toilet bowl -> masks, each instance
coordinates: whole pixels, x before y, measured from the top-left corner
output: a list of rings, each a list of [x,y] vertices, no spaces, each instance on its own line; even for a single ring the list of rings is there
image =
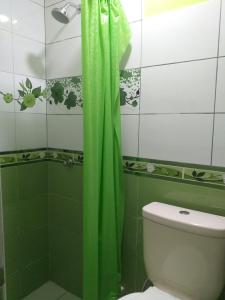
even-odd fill
[[[181,300],[179,299],[166,293],[155,287],[150,287],[149,289],[142,293],[134,293],[123,297],[119,299],[121,300]]]
[[[155,202],[148,205],[143,208],[143,223],[144,261],[147,274],[154,286],[142,293],[136,293],[120,298],[120,300],[214,300],[218,299],[224,287],[225,279],[225,217],[210,214],[160,203]]]

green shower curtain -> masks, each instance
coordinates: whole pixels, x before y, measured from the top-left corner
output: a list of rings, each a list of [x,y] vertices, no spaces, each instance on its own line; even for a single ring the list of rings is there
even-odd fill
[[[120,61],[129,43],[130,37],[129,26],[119,0],[82,0],[82,33],[83,77],[84,117],[84,186],[83,227],[84,247],[83,252],[84,256],[83,275],[83,300],[115,300],[119,296],[121,280],[121,246],[123,215],[122,179],[121,175],[122,171],[120,127],[119,71]]]

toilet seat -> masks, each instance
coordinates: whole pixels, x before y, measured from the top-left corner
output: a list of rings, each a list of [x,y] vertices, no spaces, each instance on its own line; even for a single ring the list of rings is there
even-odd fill
[[[134,293],[121,298],[118,300],[181,300],[178,298],[173,296],[166,293],[155,287],[152,287],[142,293]]]

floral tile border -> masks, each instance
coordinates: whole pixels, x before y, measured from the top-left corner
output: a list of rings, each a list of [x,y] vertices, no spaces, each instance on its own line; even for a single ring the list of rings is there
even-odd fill
[[[75,165],[82,165],[83,163],[83,153],[78,151],[70,151],[58,149],[49,149],[46,151],[47,155],[47,159],[54,161],[63,162],[65,165],[73,167],[71,166]]]
[[[220,170],[215,170],[211,166],[209,170],[204,166],[200,168],[198,167],[188,167],[185,163],[184,165],[180,164],[168,163],[163,164],[162,162],[153,162],[147,159],[146,160],[142,159],[130,158],[125,157],[123,161],[123,168],[125,172],[132,173],[137,175],[141,175],[153,177],[159,177],[163,179],[172,179],[177,181],[194,183],[204,185],[211,185],[220,186],[225,188],[225,168],[214,168],[217,169],[222,169]]]
[[[120,102],[122,113],[138,113],[139,111],[140,99],[141,77],[141,68],[136,68],[138,69],[134,69],[122,70],[120,74]]]
[[[47,94],[50,95],[47,103],[48,109],[48,114],[55,113],[65,112],[72,113],[82,113],[83,102],[82,91],[82,76],[76,76],[74,77],[70,77],[55,79],[51,79],[47,80]],[[140,68],[134,69],[122,70],[120,74],[120,102],[122,110],[122,113],[138,113],[140,100],[141,72]]]
[[[39,149],[41,150],[25,150],[21,151],[9,152],[6,154],[0,154],[0,167],[4,167],[9,166],[31,162],[37,161],[41,161],[46,159],[46,152],[48,152],[44,149]]]
[[[76,76],[72,77],[68,77],[59,79],[53,79],[47,80],[46,84],[47,88],[47,92],[50,96],[47,103],[48,111],[49,113],[54,112],[55,112],[55,108],[60,110],[65,109],[66,111],[70,111],[74,112],[78,110],[79,110],[80,113],[82,106],[83,108],[82,87],[82,77],[80,76]]]
[[[225,188],[225,168],[218,168],[201,166],[184,164],[178,163],[155,161],[147,159],[134,158],[130,157],[123,157],[123,169],[125,173],[128,173],[142,176],[146,176],[168,180],[175,180],[181,182],[193,183],[203,185],[222,187]],[[5,167],[19,164],[23,164],[47,160],[62,163],[66,166],[71,167],[75,165],[83,165],[83,152],[69,150],[49,148],[50,149],[45,149],[27,150],[4,153],[0,154],[0,167]]]
[[[224,173],[216,171],[209,170],[205,170],[193,168],[184,168],[184,174],[183,179],[188,180],[193,180],[199,182],[203,182],[215,184],[225,185],[225,170]]]
[[[151,163],[150,163],[146,161],[123,160],[123,165],[124,171],[130,171],[136,173],[140,173],[148,175],[163,176],[168,178],[169,177],[178,179],[182,179],[183,173],[183,171],[182,167],[173,166],[161,164]]]
[[[83,163],[83,153],[79,151],[71,151],[59,149],[41,149],[39,150],[25,150],[5,153],[3,154],[0,153],[0,167],[4,167],[11,166],[19,164],[23,164],[30,163],[37,161],[43,161],[48,160],[60,162],[64,163],[64,164],[69,166],[78,165],[82,165]]]

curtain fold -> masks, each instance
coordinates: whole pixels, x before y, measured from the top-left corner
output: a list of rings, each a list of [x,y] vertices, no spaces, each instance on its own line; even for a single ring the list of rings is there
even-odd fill
[[[129,43],[130,37],[130,29],[119,0],[82,0],[82,39],[83,83],[84,111],[84,178],[83,233],[84,242],[83,247],[83,300],[114,300],[118,298],[120,292],[121,276],[121,249],[123,214],[122,174],[120,108],[119,86],[120,72],[119,68],[121,59]]]

